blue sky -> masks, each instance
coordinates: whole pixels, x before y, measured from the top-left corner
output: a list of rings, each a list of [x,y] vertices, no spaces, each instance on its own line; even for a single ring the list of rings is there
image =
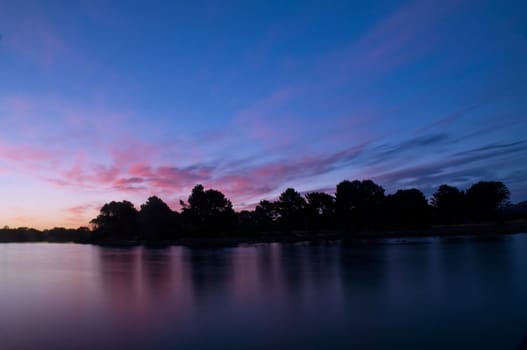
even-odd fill
[[[428,196],[443,182],[463,188],[479,180],[503,180],[511,190],[513,201],[527,200],[527,4],[523,1],[191,1],[111,1],[0,1],[0,181],[2,208],[0,225],[45,227],[85,225],[105,201],[127,199],[138,205],[154,193],[167,201],[175,210],[197,182],[223,191],[238,208],[250,207],[262,199],[272,199],[290,185],[301,191],[320,190],[331,192],[340,180],[371,178],[391,192],[399,188],[419,187]]]

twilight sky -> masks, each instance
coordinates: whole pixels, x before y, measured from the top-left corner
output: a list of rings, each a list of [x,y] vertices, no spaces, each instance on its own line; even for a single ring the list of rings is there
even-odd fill
[[[479,180],[502,180],[510,187],[513,202],[527,199],[527,2],[474,0],[360,1],[50,1],[0,0],[0,225],[46,227],[86,225],[106,201],[128,199],[138,207],[149,195],[158,195],[177,210],[179,199],[186,199],[195,183],[222,190],[238,209],[252,206],[261,199],[272,199],[289,186],[301,191],[318,190],[332,191],[342,179],[373,179],[390,193],[399,188],[418,187],[428,196],[443,182],[463,188]]]

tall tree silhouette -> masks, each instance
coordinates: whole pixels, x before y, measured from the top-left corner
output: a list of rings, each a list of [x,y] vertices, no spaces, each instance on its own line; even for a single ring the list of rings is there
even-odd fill
[[[464,193],[455,187],[444,184],[443,183],[433,195],[431,200],[431,204],[439,217],[440,222],[445,223],[458,223],[464,217],[465,211],[465,197]]]
[[[148,240],[168,240],[176,237],[178,228],[177,227],[178,213],[171,210],[165,202],[156,196],[152,196],[142,205],[139,213],[143,229],[144,238]]]
[[[277,205],[273,202],[266,200],[261,200],[254,210],[253,220],[255,221],[255,226],[260,230],[269,230],[273,228],[277,219],[279,217]]]
[[[286,228],[292,229],[296,229],[301,228],[305,226],[305,213],[304,211],[306,203],[303,197],[297,191],[292,188],[288,188],[281,194],[277,203],[278,212],[280,216],[279,219],[280,223]]]
[[[470,215],[475,220],[480,221],[486,219],[495,220],[499,215],[499,210],[503,208],[508,203],[510,195],[509,189],[507,187],[502,181],[480,181],[469,188],[466,192],[466,199]]]
[[[348,228],[353,227],[358,228],[374,226],[380,214],[385,197],[383,188],[375,183],[371,180],[365,180],[361,181],[357,180],[352,181],[344,180],[337,185],[336,190],[336,207],[341,225]]]
[[[255,218],[254,219],[255,212],[253,211],[243,210],[241,211],[236,213],[238,233],[242,235],[246,235],[258,229]]]
[[[141,233],[141,226],[138,212],[132,203],[126,200],[119,202],[113,201],[104,205],[100,210],[100,214],[89,223],[93,224],[98,237],[101,238],[107,237],[130,238],[137,238]]]
[[[200,231],[207,233],[218,233],[230,230],[235,226],[236,218],[231,201],[226,198],[222,192],[212,189],[205,190],[201,184],[194,187],[191,194],[188,198],[188,203],[181,202],[183,209],[183,213],[184,219],[188,221],[191,226],[191,230]]]
[[[479,221],[500,218],[502,210],[509,202],[510,193],[506,185],[498,181],[482,181],[472,185],[465,193],[454,187],[445,184],[440,186],[430,199],[430,207],[424,194],[417,189],[400,190],[386,197],[383,188],[370,180],[344,180],[337,185],[335,196],[320,192],[307,193],[304,197],[293,188],[286,189],[275,203],[262,199],[253,211],[234,212],[231,201],[221,192],[213,189],[206,190],[202,185],[195,185],[186,203],[181,201],[183,209],[181,215],[174,212],[158,197],[150,197],[141,207],[139,213],[129,201],[107,203],[102,207],[98,216],[91,221],[95,229],[94,240],[102,237],[131,238],[143,237],[147,240],[170,240],[179,232],[191,232],[204,235],[230,233],[247,234],[278,229],[289,230],[308,229],[312,230],[332,229],[338,226],[348,229],[407,228],[425,228],[429,226],[432,212],[444,223],[458,223],[468,218]],[[70,233],[65,230],[55,229],[46,233],[47,240],[67,240]],[[29,240],[43,239],[27,230],[17,231],[7,230],[10,237],[19,236]],[[75,232],[77,242],[91,239],[85,232]]]
[[[307,202],[306,207],[306,214],[308,222],[310,228],[314,229],[329,228],[333,226],[332,221],[334,220],[335,210],[335,198],[327,193],[321,192],[313,192],[305,194],[305,197]]]
[[[424,228],[429,225],[430,217],[430,212],[426,198],[422,192],[417,189],[407,189],[405,190],[399,190],[394,194],[388,196],[386,200],[386,214],[388,218],[388,225],[393,227],[412,228]]]

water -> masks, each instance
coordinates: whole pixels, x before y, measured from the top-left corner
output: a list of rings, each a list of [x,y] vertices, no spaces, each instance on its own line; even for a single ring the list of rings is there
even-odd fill
[[[112,249],[86,245],[52,244],[0,244],[0,348],[5,349],[195,349],[211,348],[234,349],[338,349],[515,349],[527,331],[527,233],[490,239],[459,238],[453,239],[392,240],[378,243],[345,245],[338,243],[294,244],[264,244],[231,248],[197,249],[174,247],[163,249]]]

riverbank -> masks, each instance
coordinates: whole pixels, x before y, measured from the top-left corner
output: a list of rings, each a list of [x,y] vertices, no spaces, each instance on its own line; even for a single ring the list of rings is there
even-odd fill
[[[518,220],[505,223],[491,223],[469,224],[447,225],[435,225],[425,229],[414,229],[412,230],[406,229],[383,231],[372,231],[358,232],[356,235],[357,238],[393,238],[416,237],[446,237],[472,235],[476,236],[487,235],[499,235],[506,234],[523,233],[527,232],[527,220]]]
[[[280,242],[284,243],[308,241],[333,241],[342,240],[346,241],[367,240],[373,240],[389,238],[444,237],[467,236],[491,236],[527,232],[527,220],[523,219],[499,224],[493,223],[431,226],[425,229],[368,230],[357,230],[353,231],[345,230],[305,231],[300,230],[290,231],[272,231],[243,234],[239,232],[231,234],[207,235],[194,236],[190,235],[176,239],[160,241],[148,241],[137,239],[126,239],[110,237],[102,240],[94,240],[93,233],[86,228],[78,229],[58,229],[43,231],[25,228],[9,229],[0,229],[0,243],[67,243],[90,244],[119,247],[131,247],[141,245],[149,247],[160,247],[173,245],[194,246],[234,246],[240,244],[250,244]]]
[[[198,247],[210,247],[233,246],[241,244],[276,243],[288,243],[316,241],[334,241],[343,240],[347,241],[366,240],[377,240],[394,238],[441,237],[472,236],[493,236],[527,232],[527,220],[517,221],[499,224],[473,224],[432,226],[425,229],[374,230],[350,231],[337,230],[329,231],[299,231],[277,232],[262,232],[257,234],[244,236],[237,235],[229,236],[189,237],[166,241],[157,241],[153,242],[137,240],[130,240],[108,239],[95,243],[102,246],[129,247],[143,245],[149,247],[160,247],[176,245]]]

